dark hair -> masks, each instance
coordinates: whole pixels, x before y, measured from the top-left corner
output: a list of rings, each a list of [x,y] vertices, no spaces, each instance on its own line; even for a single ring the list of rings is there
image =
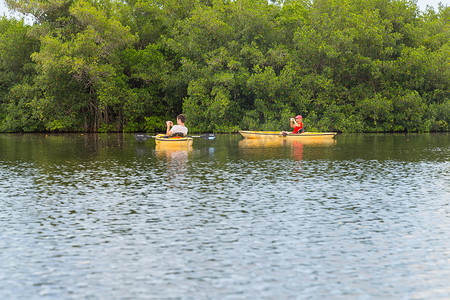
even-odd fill
[[[185,123],[185,120],[186,118],[184,114],[179,114],[177,117],[177,119],[180,119],[182,123]]]

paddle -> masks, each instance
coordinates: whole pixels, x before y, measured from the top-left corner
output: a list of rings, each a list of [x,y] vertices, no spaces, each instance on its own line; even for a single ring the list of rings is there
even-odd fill
[[[157,136],[152,136],[145,134],[135,134],[134,136],[137,141],[145,141],[151,138],[155,138]],[[198,137],[202,138],[206,140],[214,140],[216,137],[216,135],[212,134],[202,134],[204,135],[196,136],[188,136],[186,137],[198,138]]]
[[[134,136],[137,141],[145,141],[150,138],[154,138],[156,136],[151,136],[144,134],[135,134]]]
[[[212,134],[202,134],[204,135],[196,136],[189,136],[192,137],[198,137],[202,138],[206,140],[214,140],[216,137],[216,135]]]

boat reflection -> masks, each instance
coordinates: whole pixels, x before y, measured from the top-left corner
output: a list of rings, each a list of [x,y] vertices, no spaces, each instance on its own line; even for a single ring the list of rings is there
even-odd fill
[[[328,147],[336,144],[336,139],[311,139],[293,140],[283,139],[285,138],[249,139],[245,138],[239,142],[239,147],[243,152],[245,154],[250,154],[257,155],[261,157],[268,157],[272,158],[279,157],[285,157],[290,156],[294,160],[300,163],[298,167],[298,173],[301,173],[301,164],[306,154],[308,158],[322,154],[332,147]]]
[[[248,139],[244,138],[243,140],[239,141],[239,147],[242,148],[260,148],[275,147],[279,147],[285,145],[287,141],[288,140],[280,138],[254,139]]]
[[[299,141],[291,141],[290,143],[292,156],[295,160],[300,161],[304,160],[303,159],[303,143]]]
[[[319,146],[317,147],[330,146],[335,145],[336,141],[335,139],[312,139],[292,140],[281,138],[271,138],[263,139],[265,138],[257,139],[249,139],[245,138],[239,142],[239,148],[259,148],[278,147],[286,145],[290,146],[294,149],[304,145],[311,146]]]
[[[291,155],[295,162],[293,168],[293,181],[298,182],[302,182],[303,180],[303,171],[302,173],[303,167],[303,148],[304,144],[300,141],[291,141],[289,144],[291,148]]]
[[[155,150],[155,154],[158,159],[165,161],[165,166],[167,179],[165,182],[165,186],[170,189],[177,189],[181,185],[185,183],[185,175],[187,171],[188,162],[190,153],[193,151],[192,147],[172,147],[156,145]]]
[[[166,146],[156,145],[155,148],[155,152],[157,157],[162,158],[166,158],[168,162],[173,161],[187,161],[187,160],[189,153],[193,151],[193,147],[191,146],[182,146],[184,147],[176,146]]]

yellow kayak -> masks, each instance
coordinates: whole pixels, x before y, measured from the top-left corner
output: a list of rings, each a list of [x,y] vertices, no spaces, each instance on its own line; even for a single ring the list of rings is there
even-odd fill
[[[156,136],[155,137],[156,146],[161,147],[192,147],[193,142],[193,138],[191,137],[166,137],[164,134],[160,134]]]
[[[331,139],[338,133],[334,132],[306,132],[299,134],[291,134],[289,133],[283,134],[283,132],[277,131],[238,131],[244,138],[251,139],[269,139],[278,138],[290,140],[316,139]]]

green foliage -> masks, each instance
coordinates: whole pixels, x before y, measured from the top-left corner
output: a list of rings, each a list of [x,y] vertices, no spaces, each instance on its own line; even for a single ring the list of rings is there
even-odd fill
[[[225,1],[213,0],[142,0],[120,1],[64,0],[58,1],[36,0],[6,0],[9,7],[35,17],[33,26],[14,19],[0,18],[0,131],[125,131],[165,131],[165,121],[185,112],[190,132],[235,132],[241,129],[262,130],[289,130],[289,118],[302,113],[306,131],[375,132],[405,131],[410,132],[448,131],[450,121],[450,7],[442,5],[436,10],[430,9],[420,12],[415,2],[403,0],[294,0],[276,1],[254,0]]]
[[[394,107],[392,101],[385,97],[383,97],[379,94],[375,94],[373,98],[365,99],[359,103],[359,108],[361,116],[365,119],[366,122],[365,131],[388,132],[392,130],[392,126],[394,119],[393,110],[394,112]]]
[[[42,116],[40,113],[40,107],[36,107],[36,103],[32,101],[36,98],[36,92],[33,87],[28,84],[19,84],[12,87],[6,99],[9,100],[2,105],[2,110],[4,110],[5,114],[0,126],[0,131],[5,132],[29,132],[42,131],[45,129],[42,121]]]
[[[162,125],[166,123],[164,123],[164,119],[160,117],[155,116],[151,116],[149,117],[145,117],[145,123],[144,130],[148,132],[154,132],[163,131],[165,128],[166,127]]]
[[[430,106],[430,117],[429,119],[434,121],[434,124],[432,124],[431,131],[448,131],[450,128],[450,99],[447,99],[444,103]]]
[[[394,109],[395,113],[394,120],[395,126],[399,126],[398,127],[396,131],[405,131],[409,132],[418,131],[420,132],[429,131],[430,122],[426,122],[425,116],[427,109],[427,107],[423,100],[418,93],[414,91],[401,94],[393,99],[394,103]]]
[[[30,57],[31,53],[39,48],[39,44],[37,40],[26,36],[30,26],[24,24],[23,21],[3,18],[0,19],[0,131],[5,132],[12,132],[25,131],[30,132],[43,130],[43,126],[35,109],[32,104],[37,95],[36,90],[33,86],[33,80],[36,75],[35,70],[35,66]]]

